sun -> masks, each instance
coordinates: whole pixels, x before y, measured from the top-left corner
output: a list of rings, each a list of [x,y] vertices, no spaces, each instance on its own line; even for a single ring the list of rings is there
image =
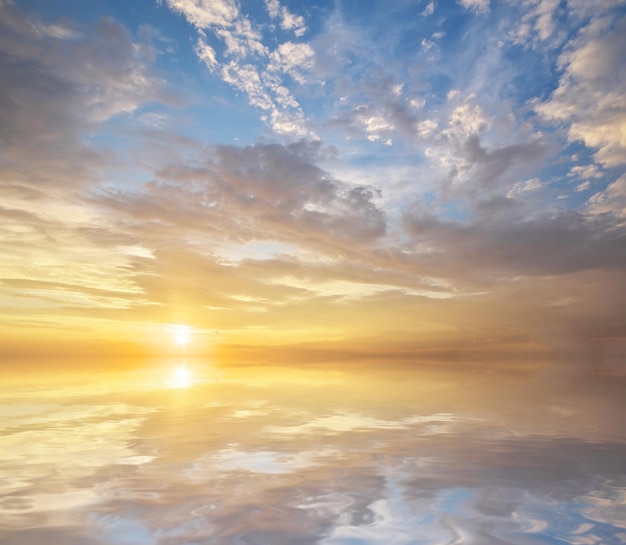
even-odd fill
[[[182,365],[175,368],[171,382],[172,386],[179,388],[183,388],[187,387],[191,385],[193,381],[191,372],[188,368]]]
[[[191,327],[184,325],[177,325],[174,331],[174,337],[176,345],[184,347],[189,343],[191,336]]]

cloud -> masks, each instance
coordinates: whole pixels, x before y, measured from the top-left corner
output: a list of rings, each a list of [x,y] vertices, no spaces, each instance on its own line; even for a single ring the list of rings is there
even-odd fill
[[[218,65],[215,50],[210,46],[203,40],[199,38],[196,46],[195,51],[197,55],[205,64],[210,71],[214,71]]]
[[[606,189],[593,195],[587,202],[588,210],[593,214],[613,214],[618,217],[622,218],[626,218],[626,175],[620,176],[620,178],[608,185]]]
[[[94,169],[103,165],[104,157],[82,137],[88,132],[97,133],[99,125],[119,115],[130,115],[151,101],[168,101],[165,83],[149,71],[153,53],[148,45],[135,43],[125,29],[110,18],[102,18],[94,28],[83,28],[80,33],[71,22],[55,24],[58,31],[45,33],[39,31],[39,23],[24,16],[11,1],[0,5],[0,68],[4,76],[0,82],[0,144],[3,156],[1,171],[4,186],[52,184],[57,185],[78,186],[95,181]]]
[[[245,93],[251,105],[263,111],[261,119],[267,122],[277,134],[298,137],[309,136],[302,108],[290,90],[288,82],[283,80],[283,75],[289,76],[298,84],[305,83],[306,74],[314,65],[314,52],[308,43],[281,42],[272,50],[263,43],[262,33],[239,8],[236,3],[229,1],[209,2],[202,0],[165,0],[171,11],[182,14],[197,30],[199,35],[195,49],[195,53],[211,72],[220,75],[222,79],[236,89]],[[271,18],[280,17],[280,27],[285,30],[292,30],[297,38],[303,36],[307,29],[303,17],[294,15],[285,7],[281,7],[278,0],[266,1],[266,7]],[[225,46],[223,54],[217,53],[214,47],[208,43],[208,33],[219,39]]]
[[[293,30],[294,34],[299,37],[303,36],[307,32],[307,28],[303,17],[294,15],[284,6],[283,6],[280,11],[281,20],[280,25],[282,29],[287,30]]]
[[[279,15],[280,9],[280,4],[279,0],[265,0],[265,4],[268,11],[268,13],[271,18],[275,18]]]
[[[347,184],[335,179],[313,162],[321,151],[319,142],[302,141],[288,145],[258,143],[249,147],[218,146],[196,166],[181,164],[170,164],[157,172],[157,180],[147,186],[145,192],[133,195],[121,192],[110,193],[108,197],[103,197],[104,202],[146,220],[155,220],[229,239],[268,240],[292,241],[300,245],[369,244],[386,234],[386,224],[384,215],[373,202],[377,193],[370,187]]]
[[[304,18],[300,16],[292,14],[286,6],[281,6],[279,0],[265,0],[265,6],[271,19],[280,18],[280,27],[284,30],[292,30],[297,37],[303,36],[308,31]]]
[[[227,27],[233,24],[240,14],[237,4],[232,0],[166,0],[167,5],[171,10],[181,14],[193,25],[199,28],[206,29],[215,26]]]
[[[536,178],[532,178],[521,182],[516,182],[507,193],[507,198],[518,198],[523,195],[529,192],[538,190],[543,186],[540,180]]]
[[[275,51],[271,54],[271,62],[268,68],[270,71],[275,70],[279,70],[290,75],[299,83],[304,83],[305,79],[304,74],[312,68],[314,64],[315,54],[311,46],[305,43],[298,43],[286,42],[279,45]]]
[[[498,276],[522,275],[553,275],[570,274],[591,269],[614,269],[626,266],[626,231],[618,226],[614,219],[570,211],[528,219],[508,213],[465,224],[441,221],[431,216],[405,216],[405,228],[416,246],[414,258],[432,264],[437,271],[453,271],[463,263],[471,263],[475,271]],[[419,247],[428,247],[434,250],[420,255]],[[602,197],[597,197],[597,201],[602,203]]]
[[[536,110],[545,120],[558,123],[564,126],[569,141],[581,141],[587,146],[596,150],[594,158],[596,162],[606,167],[613,167],[626,164],[626,144],[623,133],[623,127],[626,123],[626,96],[623,91],[626,86],[626,72],[621,56],[626,47],[626,17],[616,19],[606,16],[598,16],[586,25],[559,56],[559,64],[563,71],[558,87],[547,101],[536,103]]]
[[[553,38],[557,28],[556,18],[561,7],[559,0],[531,0],[527,2],[515,2],[523,12],[519,21],[510,32],[509,36],[514,42],[528,46],[538,47]],[[549,43],[549,46],[557,45],[562,41],[562,37],[557,37],[556,44]]]
[[[426,17],[430,16],[434,12],[435,6],[434,0],[431,0],[426,6],[421,14],[422,16]]]
[[[467,10],[479,12],[488,12],[490,7],[490,0],[458,0],[459,4]]]
[[[134,282],[130,264],[139,257],[141,245],[124,233],[109,231],[110,222],[90,206],[85,206],[82,195],[97,188],[116,163],[115,152],[93,142],[106,134],[112,122],[138,116],[147,103],[174,103],[165,82],[153,73],[154,50],[149,43],[135,40],[126,29],[110,18],[104,17],[93,26],[62,19],[44,24],[26,15],[13,2],[0,2],[0,130],[0,215],[2,219],[0,250],[4,266],[2,285],[7,297],[0,311],[7,320],[11,307],[30,310],[31,318],[12,315],[10,321],[15,327],[39,322],[34,316],[48,312],[53,322],[70,307],[81,308],[121,309],[145,303]],[[91,327],[84,320],[75,331]],[[143,247],[144,259],[151,253]]]

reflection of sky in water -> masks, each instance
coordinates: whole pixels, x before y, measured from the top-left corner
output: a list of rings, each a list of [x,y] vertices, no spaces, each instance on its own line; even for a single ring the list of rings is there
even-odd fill
[[[108,388],[42,395],[42,387],[6,391],[0,413],[0,544],[70,543],[110,545],[245,544],[396,545],[423,544],[626,544],[626,446],[619,416],[625,407],[620,388],[599,383],[548,389],[509,379],[437,379],[417,376],[401,383],[359,377],[325,386],[323,376],[316,380],[264,385],[229,379],[184,389]]]

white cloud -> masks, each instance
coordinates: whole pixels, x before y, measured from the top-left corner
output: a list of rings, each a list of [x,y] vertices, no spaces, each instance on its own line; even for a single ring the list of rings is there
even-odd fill
[[[431,135],[438,129],[439,125],[437,121],[432,119],[428,119],[421,121],[416,124],[416,129],[417,133],[421,138],[425,138]]]
[[[375,116],[367,116],[360,119],[361,122],[368,136],[367,136],[370,141],[381,141],[381,133],[384,133],[388,131],[392,131],[394,127],[387,119],[381,116],[373,115]]]
[[[209,70],[214,71],[218,65],[215,52],[213,48],[200,38],[199,38],[196,46],[195,51],[197,55],[205,64]]]
[[[593,214],[598,214],[611,213],[621,217],[626,218],[626,175],[624,175],[610,184],[604,191],[594,194],[588,201],[588,210]]]
[[[296,36],[300,37],[304,35],[308,30],[306,26],[304,18],[301,16],[295,15],[290,12],[287,7],[283,6],[281,7],[279,0],[265,0],[265,4],[270,18],[275,19],[280,17],[280,27],[284,30],[292,30]]]
[[[183,14],[188,21],[197,28],[206,29],[216,26],[226,27],[231,25],[239,15],[239,10],[235,2],[231,0],[166,0],[167,5],[173,11]]]
[[[555,20],[556,10],[559,8],[560,0],[526,0],[521,3],[521,7],[526,10],[522,17],[519,26],[512,32],[518,39],[518,41],[525,41],[531,32],[542,42],[547,40],[552,36],[555,31]]]
[[[591,186],[591,184],[589,181],[585,181],[576,186],[575,190],[576,192],[580,192],[588,190]]]
[[[592,178],[598,178],[603,177],[597,165],[593,164],[589,164],[587,165],[580,165],[572,167],[569,172],[567,176],[575,176],[583,179]]]
[[[516,198],[525,194],[526,193],[540,189],[543,186],[540,180],[536,178],[531,179],[515,183],[508,192],[507,195],[508,198]]]
[[[281,21],[280,25],[283,30],[293,30],[296,36],[302,36],[306,33],[307,29],[303,16],[297,16],[290,13],[286,7],[282,7],[280,13],[281,17]]]
[[[422,16],[427,17],[433,13],[434,11],[435,5],[434,0],[431,0],[427,5],[421,14]]]
[[[434,42],[427,40],[424,37],[421,42],[421,44],[422,48],[426,51],[429,51],[435,44]]]
[[[278,0],[265,0],[265,4],[268,11],[269,16],[272,18],[276,18],[278,16],[280,8],[280,4]]]
[[[564,71],[557,88],[550,99],[536,106],[537,112],[547,120],[561,123],[566,127],[568,139],[572,141],[583,141],[588,147],[596,149],[595,160],[602,165],[612,167],[626,163],[626,93],[626,70],[623,63],[623,53],[626,49],[626,16],[614,24],[610,18],[601,17],[590,22],[560,56],[559,63]]]
[[[490,5],[490,0],[458,0],[459,4],[467,10],[479,12],[488,12]]]
[[[482,132],[489,127],[491,121],[482,108],[476,101],[476,96],[472,94],[464,99],[462,103],[458,104],[451,113],[448,120],[449,126],[443,133],[458,137],[464,137]],[[451,91],[448,96],[454,101],[460,94]]]
[[[296,136],[301,137],[305,136],[309,133],[305,128],[304,117],[300,110],[290,111],[274,109],[271,114],[270,118],[272,127],[278,134]]]
[[[204,0],[167,0],[167,5],[174,11],[183,15],[197,29],[200,36],[195,47],[195,53],[208,69],[220,75],[225,82],[245,93],[251,105],[267,112],[261,116],[261,120],[268,122],[277,133],[286,135],[299,136],[307,135],[303,113],[299,103],[291,93],[287,82],[283,81],[281,74],[287,75],[300,84],[305,83],[305,72],[313,67],[315,60],[314,51],[308,43],[281,42],[273,52],[263,44],[261,33],[239,9],[235,2],[227,0],[212,1]],[[265,5],[271,18],[280,17],[280,26],[285,30],[291,30],[299,37],[307,31],[303,17],[292,14],[276,0],[266,0]],[[207,30],[211,32],[223,42],[225,48],[222,60],[205,39]]]
[[[271,54],[271,62],[269,66],[269,70],[279,70],[291,76],[300,83],[304,83],[304,77],[303,72],[312,69],[315,59],[315,55],[311,46],[306,43],[300,43],[286,42],[279,45],[277,49]]]
[[[248,64],[241,65],[234,61],[222,67],[222,77],[224,81],[247,94],[250,104],[263,110],[270,110],[274,108],[274,103],[265,86],[262,81],[257,69],[254,65]]]
[[[62,40],[71,39],[77,39],[82,37],[82,34],[67,26],[60,24],[45,24],[37,21],[33,23],[33,27],[44,36]]]

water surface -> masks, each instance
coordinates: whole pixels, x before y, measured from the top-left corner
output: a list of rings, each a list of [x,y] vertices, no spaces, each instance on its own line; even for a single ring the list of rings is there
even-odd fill
[[[0,543],[8,545],[71,544],[99,545],[266,544],[374,545],[443,544],[626,544],[626,435],[622,418],[625,408],[622,378],[594,376],[566,380],[498,372],[443,372],[385,368],[344,372],[273,369],[210,372],[199,364],[193,381],[179,385],[162,369],[125,375],[101,374],[6,379],[3,384],[0,411]]]

